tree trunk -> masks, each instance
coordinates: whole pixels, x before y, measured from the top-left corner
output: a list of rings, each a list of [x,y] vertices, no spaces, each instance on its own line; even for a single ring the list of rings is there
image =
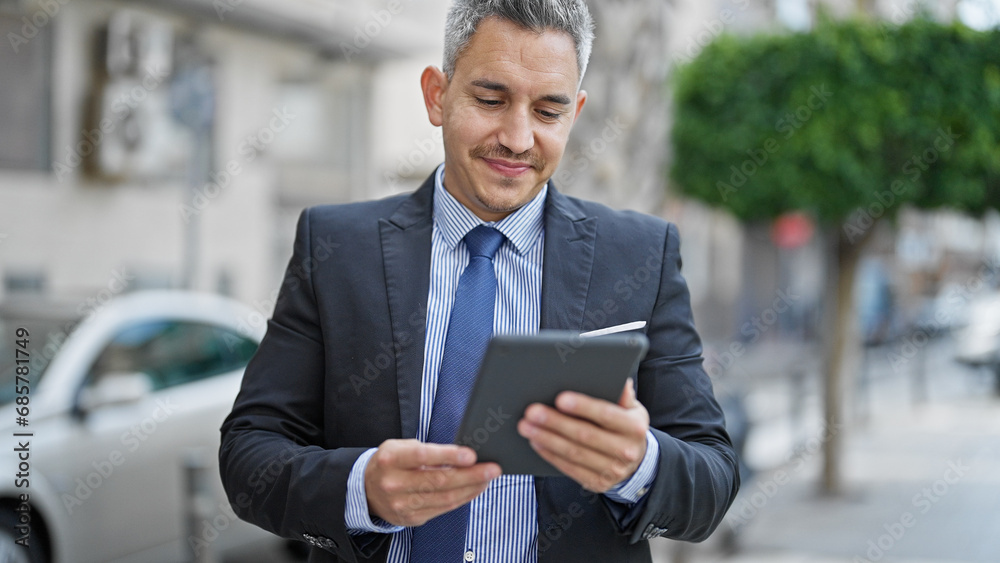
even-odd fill
[[[865,16],[874,16],[876,12],[875,6],[876,2],[873,0],[855,0],[855,12],[860,15]]]
[[[842,479],[841,472],[844,419],[844,391],[850,381],[844,381],[844,370],[851,337],[855,335],[853,328],[856,321],[854,306],[854,282],[860,256],[876,225],[872,225],[859,239],[850,241],[841,227],[829,233],[829,243],[830,269],[827,273],[827,283],[835,285],[827,289],[826,370],[824,381],[824,403],[823,462],[821,492],[827,495],[838,495],[842,493]]]

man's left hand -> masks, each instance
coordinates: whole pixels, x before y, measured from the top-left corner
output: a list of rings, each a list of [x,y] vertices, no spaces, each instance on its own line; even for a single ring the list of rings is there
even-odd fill
[[[556,399],[555,409],[538,403],[530,405],[518,425],[518,432],[530,441],[531,445],[542,458],[587,489],[597,493],[603,493],[632,476],[642,461],[646,448],[646,433],[650,421],[648,412],[636,398],[633,382],[629,379],[617,404],[569,391],[560,393]]]

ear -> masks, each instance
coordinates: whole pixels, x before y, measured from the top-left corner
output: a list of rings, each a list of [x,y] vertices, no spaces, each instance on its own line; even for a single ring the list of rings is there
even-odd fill
[[[579,90],[577,97],[576,106],[573,121],[575,122],[582,110],[586,101],[587,97],[587,92],[583,90]]]
[[[448,79],[444,72],[438,68],[433,66],[428,66],[423,72],[421,76],[421,86],[429,120],[433,126],[441,126],[443,123],[443,98],[448,86]]]

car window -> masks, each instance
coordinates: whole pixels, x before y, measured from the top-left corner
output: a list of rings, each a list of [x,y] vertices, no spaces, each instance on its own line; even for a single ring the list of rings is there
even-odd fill
[[[154,391],[207,378],[244,367],[257,349],[257,343],[226,328],[207,324],[168,320],[135,323],[120,331],[98,357],[93,364],[87,377],[88,384],[92,385],[108,374],[141,372],[149,375]]]
[[[30,357],[28,378],[33,389],[40,382],[51,361],[79,322],[80,318],[63,316],[47,316],[43,318],[18,317],[13,321],[4,318],[4,312],[0,309],[0,334],[2,338],[0,345],[0,358],[10,358],[10,364],[6,366],[0,365],[0,406],[13,402],[16,396],[15,375],[17,365],[12,361],[16,354],[11,346],[15,339],[16,328],[26,328],[30,335],[30,344],[28,350]]]

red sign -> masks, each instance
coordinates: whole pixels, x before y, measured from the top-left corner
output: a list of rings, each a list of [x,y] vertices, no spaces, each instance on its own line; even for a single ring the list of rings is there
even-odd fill
[[[805,245],[811,240],[815,229],[812,219],[804,213],[799,212],[785,213],[776,219],[772,225],[771,236],[773,243],[780,248],[791,249],[798,248]]]

